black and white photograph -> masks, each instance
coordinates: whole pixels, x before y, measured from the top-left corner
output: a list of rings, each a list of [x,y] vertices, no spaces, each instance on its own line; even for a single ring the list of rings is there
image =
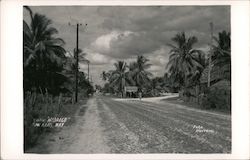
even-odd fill
[[[250,156],[249,150],[250,146],[250,49],[250,1],[239,0],[203,1],[180,0],[170,1],[132,0],[126,2],[119,0],[74,0],[70,1],[62,0],[1,0],[0,5],[0,52],[0,87],[1,93],[0,102],[1,106],[0,127],[0,159],[7,160],[50,160],[54,159],[97,160],[212,160],[248,160]]]
[[[24,107],[24,153],[30,153],[231,153],[231,44],[230,21],[230,6],[23,6],[23,65]]]

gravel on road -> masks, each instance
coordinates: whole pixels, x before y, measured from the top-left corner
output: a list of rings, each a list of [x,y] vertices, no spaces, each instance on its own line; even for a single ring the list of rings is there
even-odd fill
[[[87,104],[87,108],[84,115],[79,111],[76,115],[76,122],[72,126],[68,126],[64,128],[59,132],[51,136],[55,138],[58,137],[63,137],[52,142],[45,138],[41,144],[34,148],[35,153],[41,153],[42,147],[47,147],[47,153],[231,153],[231,116],[227,115],[217,114],[190,108],[168,103],[160,103],[137,101],[116,101],[106,97],[97,96],[90,99]]]

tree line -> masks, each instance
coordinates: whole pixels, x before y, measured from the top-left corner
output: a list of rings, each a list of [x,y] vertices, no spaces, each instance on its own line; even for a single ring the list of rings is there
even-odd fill
[[[74,55],[70,55],[66,56],[66,51],[64,48],[65,43],[64,40],[55,36],[58,32],[58,30],[51,26],[52,21],[45,16],[38,13],[33,13],[29,7],[25,6],[25,9],[29,12],[30,20],[30,24],[23,20],[23,75],[24,93],[28,91],[31,92],[37,92],[41,94],[45,94],[47,92],[53,96],[57,96],[61,93],[70,94],[74,92],[73,84],[75,80],[74,75],[76,70],[75,55],[76,50],[74,50]],[[93,91],[93,86],[89,82],[84,72],[80,72],[78,82],[81,89],[88,90],[89,93]],[[81,54],[80,60],[84,61],[84,54]]]
[[[142,55],[137,57],[136,61],[132,62],[128,64],[124,61],[119,61],[114,64],[115,70],[103,71],[100,77],[107,83],[105,83],[102,91],[116,94],[120,94],[124,98],[124,86],[136,86],[143,92],[144,96],[157,96],[161,92],[179,92],[183,98],[196,97],[197,101],[200,95],[207,98],[211,95],[217,95],[210,90],[213,90],[213,85],[217,85],[218,83],[227,84],[229,89],[231,86],[231,43],[230,32],[223,31],[218,33],[218,35],[211,37],[215,43],[211,44],[209,54],[205,51],[195,48],[194,46],[198,41],[197,37],[193,36],[187,37],[185,32],[178,33],[171,39],[172,43],[166,44],[171,48],[170,52],[165,54],[170,54],[168,63],[166,64],[165,73],[162,77],[153,77],[151,73],[147,70],[151,65],[148,59]],[[211,72],[210,81],[208,79],[209,62],[211,67],[210,72]],[[208,80],[211,84],[211,88],[207,87]],[[209,60],[209,56],[211,56],[211,63]],[[195,93],[191,92],[195,89]]]
[[[80,93],[79,95],[83,101],[78,103],[86,103],[83,98],[94,92],[93,86],[89,81],[87,75],[83,72],[79,71],[78,78],[76,81],[75,75],[77,70],[76,66],[76,50],[74,49],[73,54],[68,54],[64,47],[65,43],[63,39],[56,37],[58,30],[52,26],[52,21],[44,15],[38,13],[34,13],[28,6],[23,7],[29,13],[30,24],[23,20],[23,84],[24,106],[24,148],[25,150],[34,145],[41,134],[48,131],[51,131],[52,128],[40,127],[35,127],[33,124],[36,119],[51,117],[67,117],[73,115],[79,105],[74,103],[75,82],[77,81]],[[79,60],[83,62],[86,60],[81,50],[79,50]]]

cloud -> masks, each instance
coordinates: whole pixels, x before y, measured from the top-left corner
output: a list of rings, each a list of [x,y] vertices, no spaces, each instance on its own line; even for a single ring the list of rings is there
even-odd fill
[[[102,65],[106,64],[110,62],[110,59],[107,57],[99,53],[91,52],[89,52],[86,57],[90,62],[92,65]]]
[[[117,57],[125,58],[129,58],[131,56],[135,55],[148,54],[153,51],[159,47],[159,42],[152,38],[149,38],[147,34],[147,33],[134,33],[126,36],[122,35],[112,41],[111,42],[111,49],[110,49],[112,56]]]
[[[31,6],[32,12],[38,12],[45,15],[53,21],[52,25],[58,29],[59,33],[57,36],[63,38],[66,43],[65,49],[72,52],[76,45],[76,30],[75,26],[70,26],[67,24],[75,19],[82,23],[88,23],[87,28],[80,28],[79,35],[79,46],[83,51],[87,53],[86,58],[90,60],[91,74],[95,83],[102,83],[99,76],[103,70],[108,70],[113,68],[113,63],[118,60],[124,60],[128,62],[135,60],[137,55],[143,55],[149,59],[152,66],[148,69],[156,76],[160,76],[164,74],[166,65],[168,61],[169,49],[166,43],[172,43],[171,38],[177,33],[183,31],[189,36],[196,36],[199,41],[194,47],[202,49],[207,52],[207,46],[210,40],[210,32],[209,23],[214,22],[214,32],[215,36],[219,31],[225,30],[230,31],[230,6],[65,6],[61,7],[47,6]],[[24,19],[28,21],[29,15],[24,11]],[[79,66],[86,71],[86,63]]]
[[[96,40],[92,43],[93,47],[97,47],[97,49],[106,51],[110,49],[110,41],[113,39],[117,39],[117,38],[119,34],[120,33],[118,33],[115,31],[111,32],[111,33],[99,36]]]
[[[150,61],[148,62],[153,65],[148,69],[148,71],[152,72],[154,76],[161,76],[166,72],[165,67],[167,63],[169,58],[169,54],[168,54],[170,50],[169,49],[168,47],[164,46],[161,47],[161,48],[155,51],[147,57]]]
[[[113,42],[120,41],[122,38],[127,37],[131,34],[133,33],[129,31],[113,31],[107,34],[102,35],[98,37],[97,37],[95,41],[91,43],[91,49],[104,54],[109,55],[111,54],[112,46],[111,46]]]

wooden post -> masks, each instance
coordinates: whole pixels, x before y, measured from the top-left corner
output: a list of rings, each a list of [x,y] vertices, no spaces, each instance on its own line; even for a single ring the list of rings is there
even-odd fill
[[[77,100],[78,96],[78,32],[79,24],[77,23],[76,38],[76,66],[75,81],[75,103],[77,103],[78,99]]]
[[[207,87],[209,88],[210,87],[211,73],[211,66],[212,68],[211,63],[211,58],[213,51],[212,47],[213,41],[213,23],[212,22],[210,23],[211,35],[210,48],[209,59],[208,74],[208,78]]]
[[[87,62],[88,64],[88,83],[89,81],[89,75],[90,77],[89,72],[89,61]]]
[[[58,114],[61,112],[62,102],[61,103],[62,99],[62,93],[60,93],[58,99]]]
[[[76,58],[76,64],[75,79],[75,103],[77,103],[78,99],[78,72],[79,72],[78,68],[79,64],[78,65],[79,61],[79,53],[78,42],[79,26],[83,25],[82,24],[77,22],[76,25],[77,26],[76,31],[76,49],[75,53],[74,58]],[[70,21],[69,24],[70,25],[71,25]],[[84,25],[87,26],[87,24]]]

